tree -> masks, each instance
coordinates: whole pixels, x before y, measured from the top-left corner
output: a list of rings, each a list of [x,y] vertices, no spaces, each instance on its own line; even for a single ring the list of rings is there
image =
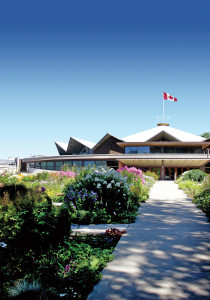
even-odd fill
[[[204,133],[199,136],[201,136],[205,138],[210,138],[210,132],[204,132]]]

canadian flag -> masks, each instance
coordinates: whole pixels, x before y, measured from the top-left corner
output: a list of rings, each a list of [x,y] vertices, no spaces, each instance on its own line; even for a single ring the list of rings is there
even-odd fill
[[[172,101],[177,102],[177,98],[174,97],[167,93],[163,92],[163,96],[164,100],[168,100]]]

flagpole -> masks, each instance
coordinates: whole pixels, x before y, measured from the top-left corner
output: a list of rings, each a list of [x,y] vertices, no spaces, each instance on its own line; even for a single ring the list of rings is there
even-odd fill
[[[164,113],[164,95],[163,97],[163,124],[165,120]],[[163,94],[164,92],[164,90],[162,89]]]
[[[165,120],[164,119],[164,96],[163,99],[163,124]]]

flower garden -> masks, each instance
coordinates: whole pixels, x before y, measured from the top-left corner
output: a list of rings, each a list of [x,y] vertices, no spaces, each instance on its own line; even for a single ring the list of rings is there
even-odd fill
[[[20,176],[11,176],[7,174],[0,175],[0,257],[1,261],[0,278],[0,299],[85,299],[101,277],[101,272],[107,262],[113,259],[112,252],[124,232],[113,228],[100,235],[71,235],[71,224],[130,223],[134,222],[141,202],[146,201],[150,187],[155,183],[155,174],[144,175],[140,169],[124,167],[116,171],[112,169],[104,169],[84,168],[80,170],[75,169],[52,173],[44,172],[34,175]],[[59,206],[54,204],[58,202]]]

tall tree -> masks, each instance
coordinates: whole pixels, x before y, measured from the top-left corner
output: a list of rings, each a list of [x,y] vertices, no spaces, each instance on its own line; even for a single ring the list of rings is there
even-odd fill
[[[204,132],[204,133],[199,136],[201,136],[205,138],[210,138],[210,132]]]

